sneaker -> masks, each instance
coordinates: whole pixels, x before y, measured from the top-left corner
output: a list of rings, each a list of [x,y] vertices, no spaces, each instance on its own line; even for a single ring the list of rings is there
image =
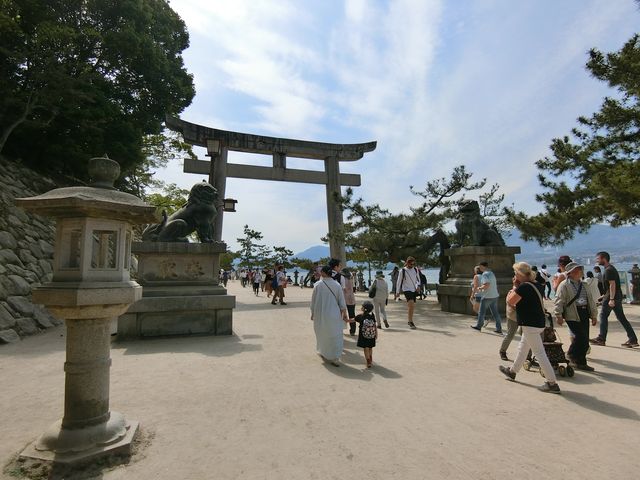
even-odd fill
[[[417,328],[413,322],[408,322],[408,324],[410,328],[411,329],[415,329]]]
[[[389,324],[385,318],[384,323],[384,324],[386,328],[390,328],[389,325]]]
[[[498,329],[494,330],[494,332],[500,335],[503,335],[503,331],[501,330],[496,330]]]
[[[512,371],[509,367],[504,366],[500,365],[499,368],[500,372],[502,372],[507,378],[508,379],[512,381],[516,379],[516,373]]]
[[[539,390],[543,392],[548,393],[560,394],[561,392],[559,387],[557,383],[555,384],[550,384],[549,382],[545,382],[542,386],[539,387]]]
[[[499,352],[501,360],[505,361],[509,361],[509,359],[506,353],[507,352],[501,351]]]
[[[621,344],[621,346],[625,347],[630,348],[638,347],[639,345],[637,340],[629,340],[626,342]]]
[[[470,325],[470,328],[474,329],[478,331],[481,331],[481,327],[479,327],[475,325]]]
[[[377,329],[382,329],[382,325],[381,324],[377,324]]]
[[[605,346],[606,344],[605,340],[604,340],[599,336],[589,340],[589,342],[593,345]]]
[[[287,303],[285,302],[280,302],[280,305],[287,305]]]

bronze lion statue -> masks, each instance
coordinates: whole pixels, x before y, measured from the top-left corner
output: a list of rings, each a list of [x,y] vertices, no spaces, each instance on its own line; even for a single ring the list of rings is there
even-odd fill
[[[458,219],[455,223],[456,229],[456,240],[457,246],[469,245],[472,246],[505,246],[505,242],[499,232],[482,218],[478,201],[470,200],[460,204]]]
[[[187,203],[171,215],[167,216],[166,211],[162,212],[163,219],[161,223],[147,226],[142,235],[142,241],[161,242],[188,242],[188,236],[195,232],[201,243],[213,243],[213,221],[217,214],[216,204],[218,197],[216,189],[208,183],[204,181],[194,185],[190,191]]]

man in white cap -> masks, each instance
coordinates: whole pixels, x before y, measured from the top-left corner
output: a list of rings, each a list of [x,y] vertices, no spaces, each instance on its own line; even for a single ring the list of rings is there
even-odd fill
[[[571,365],[577,370],[590,371],[595,370],[587,364],[586,356],[589,346],[589,331],[590,323],[595,326],[597,322],[597,306],[591,290],[583,280],[583,267],[575,262],[569,262],[564,269],[567,278],[558,285],[554,302],[555,306],[554,311],[558,324],[562,325],[563,321],[567,321],[568,326],[574,337],[573,341],[567,352]]]

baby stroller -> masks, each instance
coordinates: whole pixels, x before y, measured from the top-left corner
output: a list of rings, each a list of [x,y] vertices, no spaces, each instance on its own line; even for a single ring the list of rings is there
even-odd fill
[[[575,373],[574,368],[570,365],[562,347],[563,343],[559,341],[557,333],[553,326],[553,321],[550,314],[546,313],[547,322],[550,326],[546,326],[541,334],[543,338],[543,345],[547,356],[555,372],[562,377],[573,377]],[[544,373],[541,368],[535,357],[530,350],[523,366],[525,370],[530,371],[534,368],[537,368],[540,374],[544,379]]]

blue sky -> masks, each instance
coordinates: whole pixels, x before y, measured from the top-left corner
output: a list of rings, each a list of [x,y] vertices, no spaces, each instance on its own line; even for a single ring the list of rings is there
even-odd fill
[[[341,171],[362,174],[362,185],[356,192],[368,202],[380,203],[398,212],[416,203],[407,186],[421,187],[427,180],[448,175],[455,165],[465,164],[475,177],[499,183],[508,203],[531,213],[538,211],[533,195],[539,190],[534,162],[547,154],[551,138],[568,134],[580,115],[593,113],[610,90],[587,75],[584,66],[589,48],[616,51],[637,29],[640,13],[634,0],[350,0],[291,1],[287,0],[171,0],[170,5],[185,20],[192,44],[184,53],[186,67],[195,77],[196,98],[181,116],[186,120],[216,128],[281,137],[340,143],[378,142],[378,148],[358,162],[341,163]],[[324,186],[228,179],[226,195],[239,200],[236,213],[225,214],[223,237],[233,250],[245,224],[263,233],[267,245],[285,245],[296,252],[318,243],[327,230]],[[188,188],[203,177],[184,173],[178,158],[158,174],[159,178]],[[268,165],[272,159],[230,152],[229,162]],[[322,169],[319,161],[288,158],[290,168]],[[206,151],[196,151],[204,160]]]

